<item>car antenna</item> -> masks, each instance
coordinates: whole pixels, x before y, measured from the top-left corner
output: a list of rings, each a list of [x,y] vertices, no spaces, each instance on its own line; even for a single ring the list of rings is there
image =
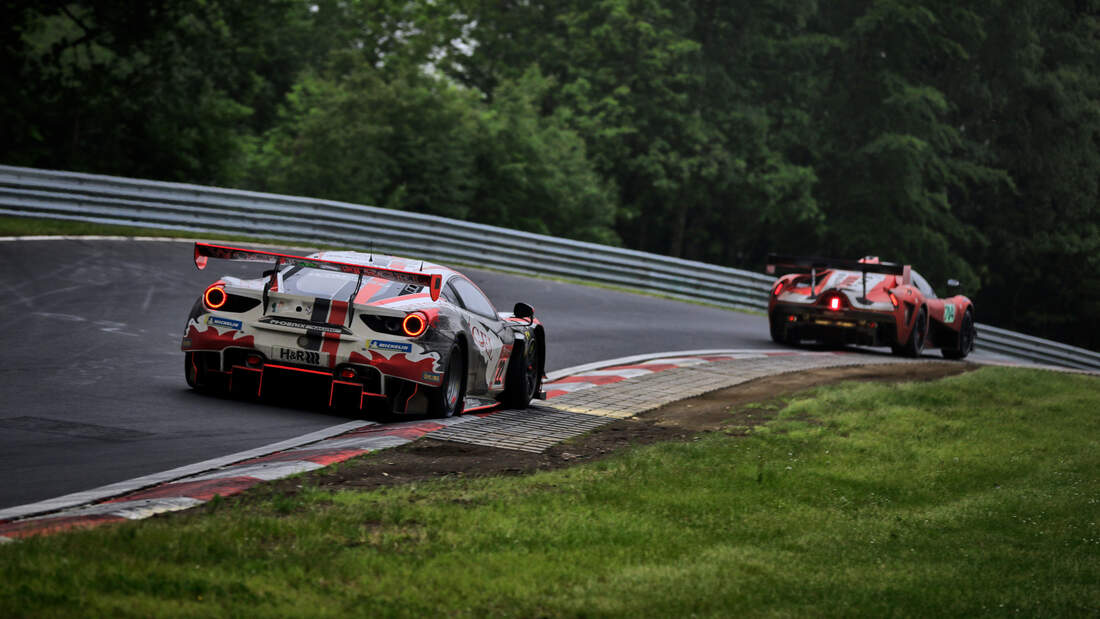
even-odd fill
[[[370,243],[370,247],[369,262],[373,263],[373,240],[371,240]]]
[[[420,267],[419,271],[423,272],[424,261],[422,259]]]

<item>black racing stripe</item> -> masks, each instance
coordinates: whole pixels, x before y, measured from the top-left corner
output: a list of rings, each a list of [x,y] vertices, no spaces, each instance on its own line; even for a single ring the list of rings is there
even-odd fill
[[[310,321],[317,323],[327,323],[331,304],[329,299],[319,298],[315,298]]]
[[[329,299],[315,297],[310,321],[316,323],[327,323],[331,304]],[[324,332],[312,329],[307,329],[307,340],[304,347],[307,350],[317,351],[321,348],[324,336]]]

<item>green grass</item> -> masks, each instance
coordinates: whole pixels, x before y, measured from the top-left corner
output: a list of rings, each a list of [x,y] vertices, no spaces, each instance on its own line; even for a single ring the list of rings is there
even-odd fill
[[[600,462],[522,477],[446,480],[370,492],[321,490],[307,481],[296,496],[264,496],[267,490],[220,503],[213,509],[0,545],[0,615],[236,616],[508,616],[858,615],[862,616],[1095,615],[1100,609],[1100,382],[1095,378],[1015,369],[989,368],[931,383],[897,385],[853,384],[821,389],[794,400],[773,423],[741,438],[714,433],[690,442],[632,448]]]
[[[286,244],[292,242],[267,237],[200,232],[176,229],[147,228],[56,219],[7,216],[0,216],[0,236],[114,236],[137,237],[217,239],[263,243],[279,243]]]

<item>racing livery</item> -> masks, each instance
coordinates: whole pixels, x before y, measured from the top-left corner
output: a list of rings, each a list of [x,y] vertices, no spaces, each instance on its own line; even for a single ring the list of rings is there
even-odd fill
[[[779,256],[773,254],[768,257],[767,272],[787,271],[773,285],[769,299],[768,314],[772,339],[778,343],[796,344],[803,340],[816,340],[835,345],[852,344],[874,346],[889,345],[895,354],[919,357],[925,348],[938,347],[945,358],[958,359],[966,357],[973,349],[977,333],[972,302],[962,294],[940,299],[924,278],[909,266],[882,262],[876,257],[867,257],[857,261],[808,257]],[[959,285],[953,279],[948,285]]]
[[[202,270],[210,258],[267,263],[274,266],[254,280],[224,276],[206,288],[189,312],[181,347],[185,354],[185,378],[192,388],[202,391],[227,391],[255,397],[272,397],[314,389],[329,407],[355,411],[366,409],[447,417],[463,412],[466,395],[495,398],[508,407],[523,408],[540,393],[545,354],[545,330],[528,304],[516,303],[513,313],[498,313],[483,292],[465,276],[447,267],[402,258],[347,251],[300,256],[201,243],[194,244],[195,265]]]

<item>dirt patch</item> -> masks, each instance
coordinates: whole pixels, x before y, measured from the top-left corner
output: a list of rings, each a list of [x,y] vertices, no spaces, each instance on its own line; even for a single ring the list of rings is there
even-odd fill
[[[293,494],[305,483],[333,489],[343,488],[363,490],[453,476],[511,475],[566,467],[581,462],[600,459],[621,448],[664,441],[688,440],[700,432],[723,431],[729,434],[747,434],[754,427],[768,422],[782,409],[786,398],[798,392],[822,385],[844,381],[903,382],[933,380],[970,371],[979,366],[964,363],[935,362],[918,364],[897,364],[817,369],[760,379],[665,406],[630,419],[614,422],[587,434],[557,445],[540,454],[442,441],[424,438],[397,448],[385,450],[311,473],[306,483],[300,478],[278,480],[264,485],[265,489],[277,494]]]

